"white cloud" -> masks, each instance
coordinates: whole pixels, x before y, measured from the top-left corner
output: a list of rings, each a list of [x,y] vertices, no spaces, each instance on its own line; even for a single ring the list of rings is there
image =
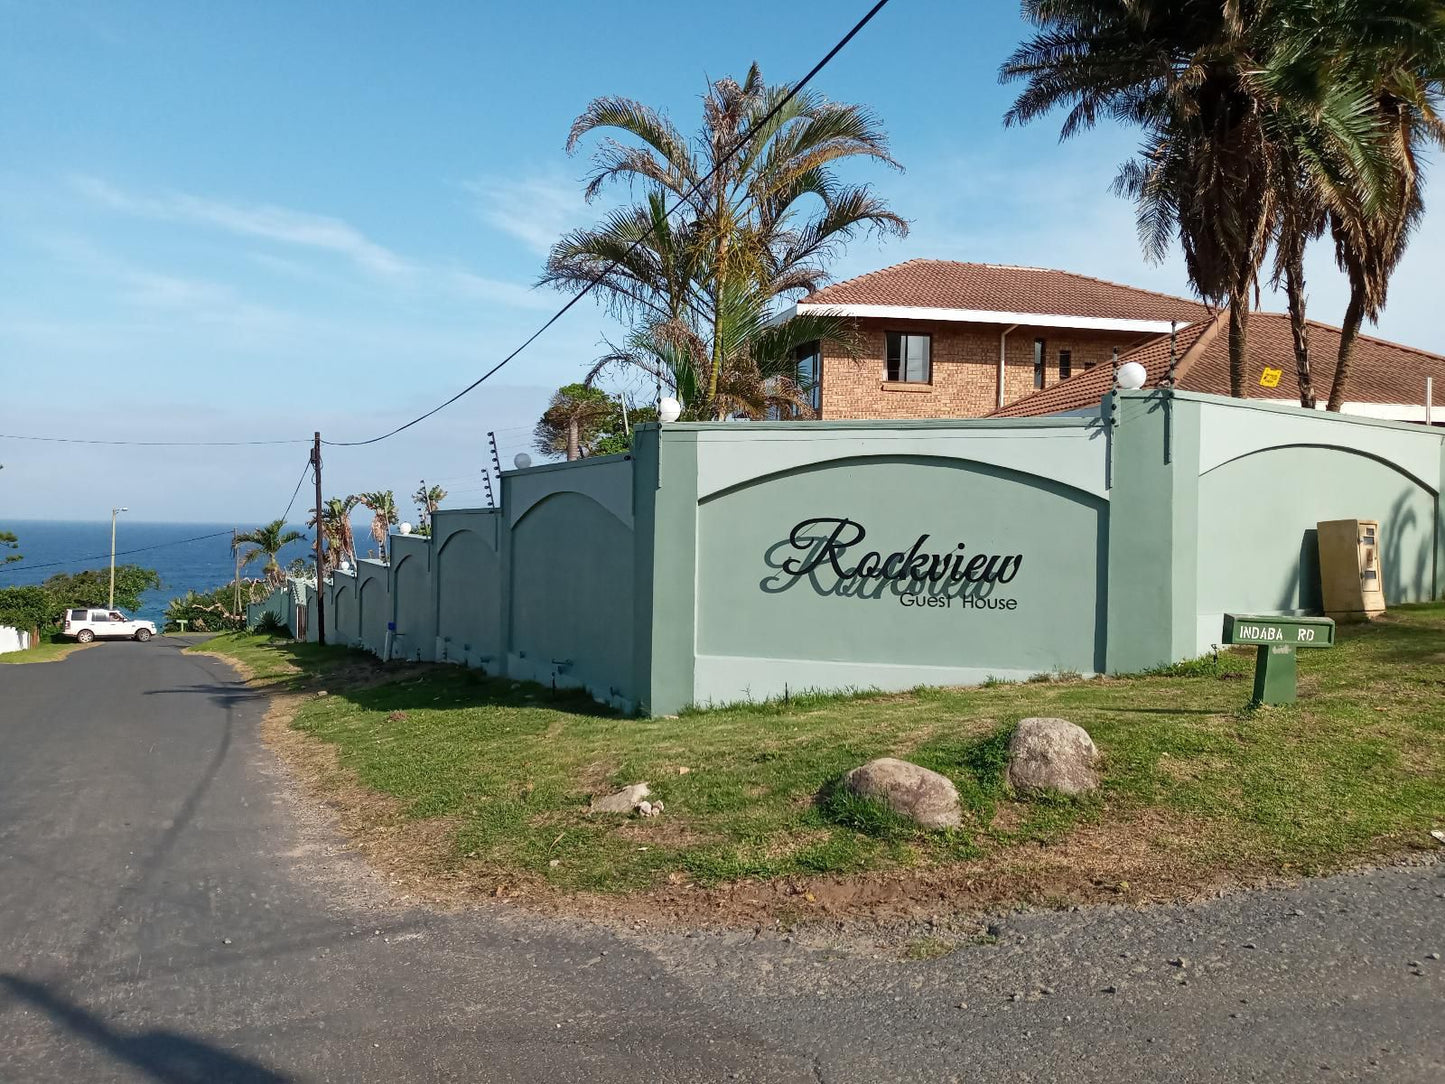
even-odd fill
[[[545,255],[560,236],[569,230],[594,220],[598,215],[597,207],[588,205],[583,197],[580,184],[567,182],[559,176],[520,179],[490,177],[466,183],[462,186],[473,199],[473,210],[483,222],[517,239],[534,252]]]
[[[415,271],[414,264],[365,236],[360,230],[341,219],[264,204],[245,205],[174,192],[155,197],[132,195],[97,177],[73,176],[69,182],[76,191],[98,203],[137,216],[206,225],[243,236],[258,237],[284,244],[334,253],[371,272],[393,276]]]

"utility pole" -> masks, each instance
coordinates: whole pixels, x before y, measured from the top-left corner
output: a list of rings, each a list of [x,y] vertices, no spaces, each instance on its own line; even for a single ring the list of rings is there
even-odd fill
[[[237,540],[238,529],[233,528],[232,549],[235,566],[234,577],[234,612],[238,617],[242,617],[240,579],[241,563]]]
[[[116,541],[116,519],[118,513],[128,511],[127,507],[112,507],[112,522],[110,556],[109,591],[108,609],[114,609],[115,571]]]
[[[315,507],[316,533],[315,544],[316,560],[317,642],[322,645],[326,644],[325,631],[324,600],[324,573],[322,487],[321,471],[322,467],[320,434],[318,430],[314,435],[314,442],[312,454],[315,482]]]

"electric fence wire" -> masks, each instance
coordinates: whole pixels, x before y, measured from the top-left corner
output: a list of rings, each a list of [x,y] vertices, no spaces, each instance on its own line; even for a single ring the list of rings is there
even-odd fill
[[[78,564],[99,560],[108,560],[112,555],[108,550],[106,553],[38,564],[24,564],[20,562],[5,566],[0,566],[0,575],[10,572],[20,572]],[[119,557],[231,535],[233,531],[227,530],[124,550],[116,551],[114,556]],[[311,467],[311,463],[309,459],[282,517],[283,524],[289,515],[302,486]]]
[[[302,438],[290,438],[236,441],[145,441],[89,439],[0,433],[0,439],[88,445],[152,447],[246,447],[294,444],[310,444],[310,440]]]
[[[585,286],[512,351],[465,388],[430,410],[389,431],[365,440],[322,442],[335,447],[358,447],[378,443],[402,432],[433,416],[470,393],[529,347],[569,311],[601,284],[602,280],[651,237],[657,226],[656,220]],[[808,85],[823,69],[887,4],[889,0],[877,0],[864,16],[757,122],[746,131],[707,174],[695,182],[665,213],[664,218],[668,218],[703,188],[728,161],[734,156]]]

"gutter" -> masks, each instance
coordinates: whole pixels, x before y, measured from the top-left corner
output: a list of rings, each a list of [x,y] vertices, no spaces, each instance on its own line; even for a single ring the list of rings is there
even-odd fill
[[[1014,323],[1003,330],[1000,335],[997,381],[997,408],[1001,410],[1005,405],[1006,340],[1009,333],[1019,327],[1019,323]]]

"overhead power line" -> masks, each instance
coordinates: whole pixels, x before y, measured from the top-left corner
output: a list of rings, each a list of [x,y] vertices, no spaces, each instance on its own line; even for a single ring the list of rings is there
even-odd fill
[[[308,459],[291,497],[281,518],[282,524],[286,521],[308,473],[312,470],[313,465],[311,460]]]
[[[600,281],[645,242],[653,232],[656,226],[650,226],[621,255],[610,262],[604,270],[572,297],[518,346],[465,388],[426,412],[388,431],[369,439],[352,441],[322,441],[330,446],[351,447],[374,444],[396,435],[431,417],[470,393],[519,355],[599,285]],[[816,63],[765,116],[747,130],[708,173],[698,181],[665,212],[668,218],[708,182],[757,132],[768,124],[885,6],[888,0],[877,0],[864,16]]]

